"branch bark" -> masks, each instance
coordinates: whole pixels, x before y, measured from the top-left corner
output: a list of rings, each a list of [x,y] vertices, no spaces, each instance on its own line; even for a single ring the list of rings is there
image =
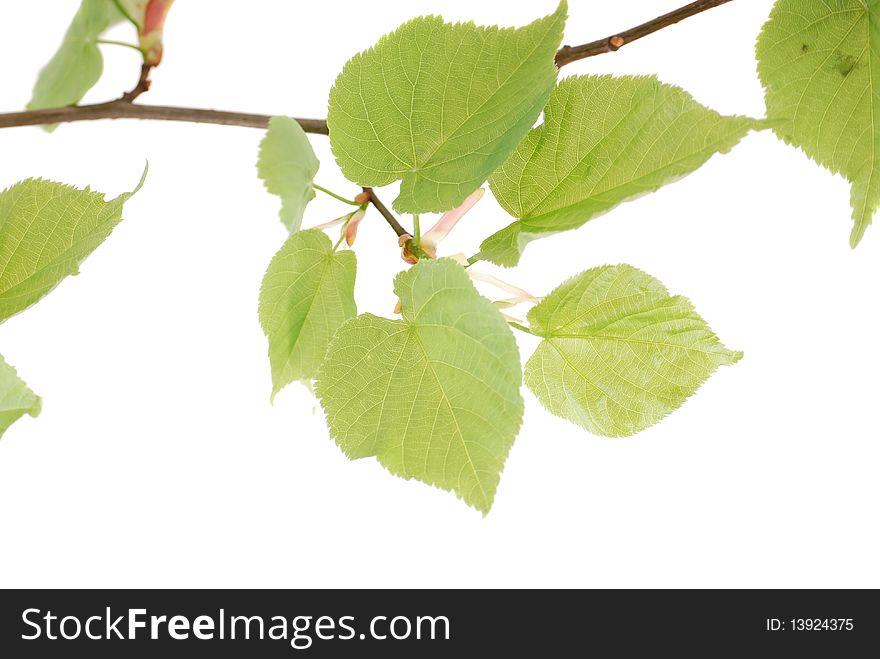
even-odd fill
[[[564,46],[557,52],[555,60],[559,68],[576,61],[609,52],[614,52],[626,45],[660,30],[708,10],[727,3],[732,0],[698,0],[664,15],[637,26],[596,41],[576,46]]]
[[[417,259],[422,258],[431,258],[414,239],[412,235],[402,226],[394,215],[384,204],[376,194],[372,187],[362,187],[363,191],[369,195],[369,202],[375,207],[399,238],[399,244],[404,250]]]
[[[137,86],[117,100],[104,103],[0,114],[0,128],[51,124],[108,119],[136,119],[189,122],[248,127],[266,129],[271,115],[254,114],[193,108],[136,104],[135,100],[150,88],[150,65],[143,64]],[[556,54],[556,64],[560,68],[575,61],[617,50],[625,45],[685,19],[732,0],[699,0],[646,23],[600,40],[577,46],[563,46]],[[417,256],[424,256],[410,234],[377,196],[372,188],[364,187],[371,203],[395,232],[407,249]],[[326,119],[296,119],[306,133],[329,135]]]
[[[142,94],[150,89],[151,83],[149,79],[149,75],[153,66],[145,63],[141,67],[140,75],[136,86],[131,90],[123,95],[120,100],[124,102],[131,103],[135,100]]]
[[[105,103],[0,114],[0,128],[110,119],[131,119],[154,120],[202,123],[267,129],[271,115],[253,114],[205,109],[152,105],[132,103],[122,99]],[[327,135],[328,131],[326,119],[296,119],[306,132]]]
[[[362,187],[363,191],[369,195],[370,202],[383,217],[399,237],[406,236],[410,233],[401,225],[397,219],[377,196],[373,188],[367,187]]]
[[[108,119],[134,119],[190,122],[259,128],[266,128],[271,116],[267,115],[167,106],[144,105],[133,103],[136,98],[149,89],[149,67],[144,65],[138,85],[120,99],[106,103],[0,114],[0,128]],[[564,46],[556,53],[556,63],[560,67],[582,59],[617,50],[625,45],[685,19],[732,0],[698,0],[646,23],[600,40],[577,46]],[[329,130],[325,119],[296,119],[306,132],[327,135]]]

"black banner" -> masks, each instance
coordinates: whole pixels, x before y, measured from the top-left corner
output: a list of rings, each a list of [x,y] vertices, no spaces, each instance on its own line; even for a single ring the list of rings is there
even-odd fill
[[[429,657],[468,656],[480,650],[517,656],[647,656],[659,655],[710,657],[738,652],[837,657],[874,656],[880,647],[880,602],[877,591],[805,590],[783,591],[719,590],[529,591],[415,591],[97,590],[3,591],[0,595],[0,655],[7,657],[188,657],[230,653],[250,657],[337,657],[346,656]]]

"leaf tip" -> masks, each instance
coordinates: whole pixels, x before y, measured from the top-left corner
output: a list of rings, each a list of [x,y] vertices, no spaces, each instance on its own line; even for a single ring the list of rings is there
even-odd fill
[[[871,222],[871,218],[869,214],[866,222],[863,217],[859,217],[854,214],[855,218],[855,223],[850,235],[850,246],[854,251],[860,243],[867,229]]]
[[[134,189],[129,196],[132,196],[138,193],[143,186],[145,182],[148,175],[149,169],[149,160],[145,158],[145,165],[142,174],[138,183]]]

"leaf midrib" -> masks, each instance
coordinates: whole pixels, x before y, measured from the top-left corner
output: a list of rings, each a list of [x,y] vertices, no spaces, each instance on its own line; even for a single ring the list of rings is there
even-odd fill
[[[475,118],[486,104],[497,96],[501,90],[505,88],[513,77],[529,62],[541,45],[549,32],[554,29],[558,21],[557,16],[552,16],[552,20],[547,20],[547,27],[540,38],[536,40],[526,57],[522,57],[517,65],[508,75],[483,102],[451,131],[448,137],[440,140],[432,152],[422,159],[422,163],[415,159],[413,166],[416,170],[423,170],[434,156],[439,151],[455,137],[459,130]],[[518,30],[528,29],[528,25]]]

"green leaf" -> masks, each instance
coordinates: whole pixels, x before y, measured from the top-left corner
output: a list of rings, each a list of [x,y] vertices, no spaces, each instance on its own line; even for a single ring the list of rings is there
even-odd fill
[[[98,81],[103,71],[103,59],[97,41],[103,32],[125,18],[111,0],[83,0],[66,33],[60,47],[48,63],[39,73],[28,109],[54,108],[77,104]],[[46,126],[46,130],[53,130],[55,126]]]
[[[0,439],[10,426],[26,413],[35,418],[39,415],[41,407],[41,401],[18,376],[15,369],[11,366],[0,355]]]
[[[260,145],[257,167],[259,175],[269,192],[280,196],[282,200],[280,215],[282,221],[291,232],[299,231],[305,207],[315,196],[313,182],[319,168],[319,162],[304,131],[296,120],[288,117],[277,116],[271,118],[267,132]]]
[[[320,230],[308,230],[292,234],[272,260],[263,281],[260,295],[259,316],[262,327],[269,340],[269,353],[273,382],[273,396],[285,386],[293,381],[314,379],[325,356],[329,342],[341,325],[357,314],[354,293],[356,258],[352,251],[334,252],[330,239]]]
[[[630,199],[655,190],[695,170],[717,152],[726,152],[760,122],[744,117],[725,117],[699,104],[685,90],[661,83],[654,76],[600,76],[569,77],[558,84],[545,111],[545,123],[531,131],[510,158],[490,177],[491,188],[499,202],[517,221],[483,242],[479,257],[508,267],[516,265],[526,244],[536,238],[580,227],[589,220]]]
[[[787,143],[799,147],[810,157],[834,173],[840,173],[852,183],[851,196],[853,226],[850,242],[854,248],[861,239],[880,203],[880,4],[875,0],[778,0],[757,42],[758,71],[766,92],[767,115],[777,135]]]
[[[125,19],[131,22],[137,29],[139,33],[143,30],[146,14],[146,9],[148,4],[157,0],[112,0]],[[160,4],[169,4],[163,0],[160,0]]]
[[[56,287],[66,276],[77,274],[80,264],[110,233],[120,220],[124,202],[139,190],[147,173],[146,168],[142,178],[134,192],[123,194],[109,202],[104,200],[104,195],[87,189],[81,190],[59,183],[38,179],[27,179],[0,193],[0,322],[32,305]]]
[[[685,297],[670,295],[659,281],[627,264],[590,269],[565,282],[530,311],[528,318],[533,332],[545,338],[525,366],[525,383],[548,410],[596,434],[613,437],[631,435],[657,422],[680,406],[719,366],[735,363],[743,354],[726,349]]]
[[[348,62],[331,90],[328,121],[332,149],[345,176],[360,185],[380,187],[401,179],[400,195],[393,204],[400,213],[442,212],[459,206],[507,157],[534,124],[549,96],[556,78],[554,56],[561,39],[567,8],[564,0],[555,13],[520,29],[481,27],[468,23],[451,25],[434,16],[413,19],[379,41],[374,47],[357,55]]]
[[[390,320],[365,313],[344,324],[332,342],[317,381],[317,390],[334,440],[351,459],[374,456],[392,473],[454,491],[462,500],[486,514],[490,510],[503,466],[519,428],[524,407],[520,396],[521,370],[516,343],[504,319],[491,303],[477,293],[463,268],[449,259],[423,261],[397,277],[394,290],[400,296],[403,320]]]

